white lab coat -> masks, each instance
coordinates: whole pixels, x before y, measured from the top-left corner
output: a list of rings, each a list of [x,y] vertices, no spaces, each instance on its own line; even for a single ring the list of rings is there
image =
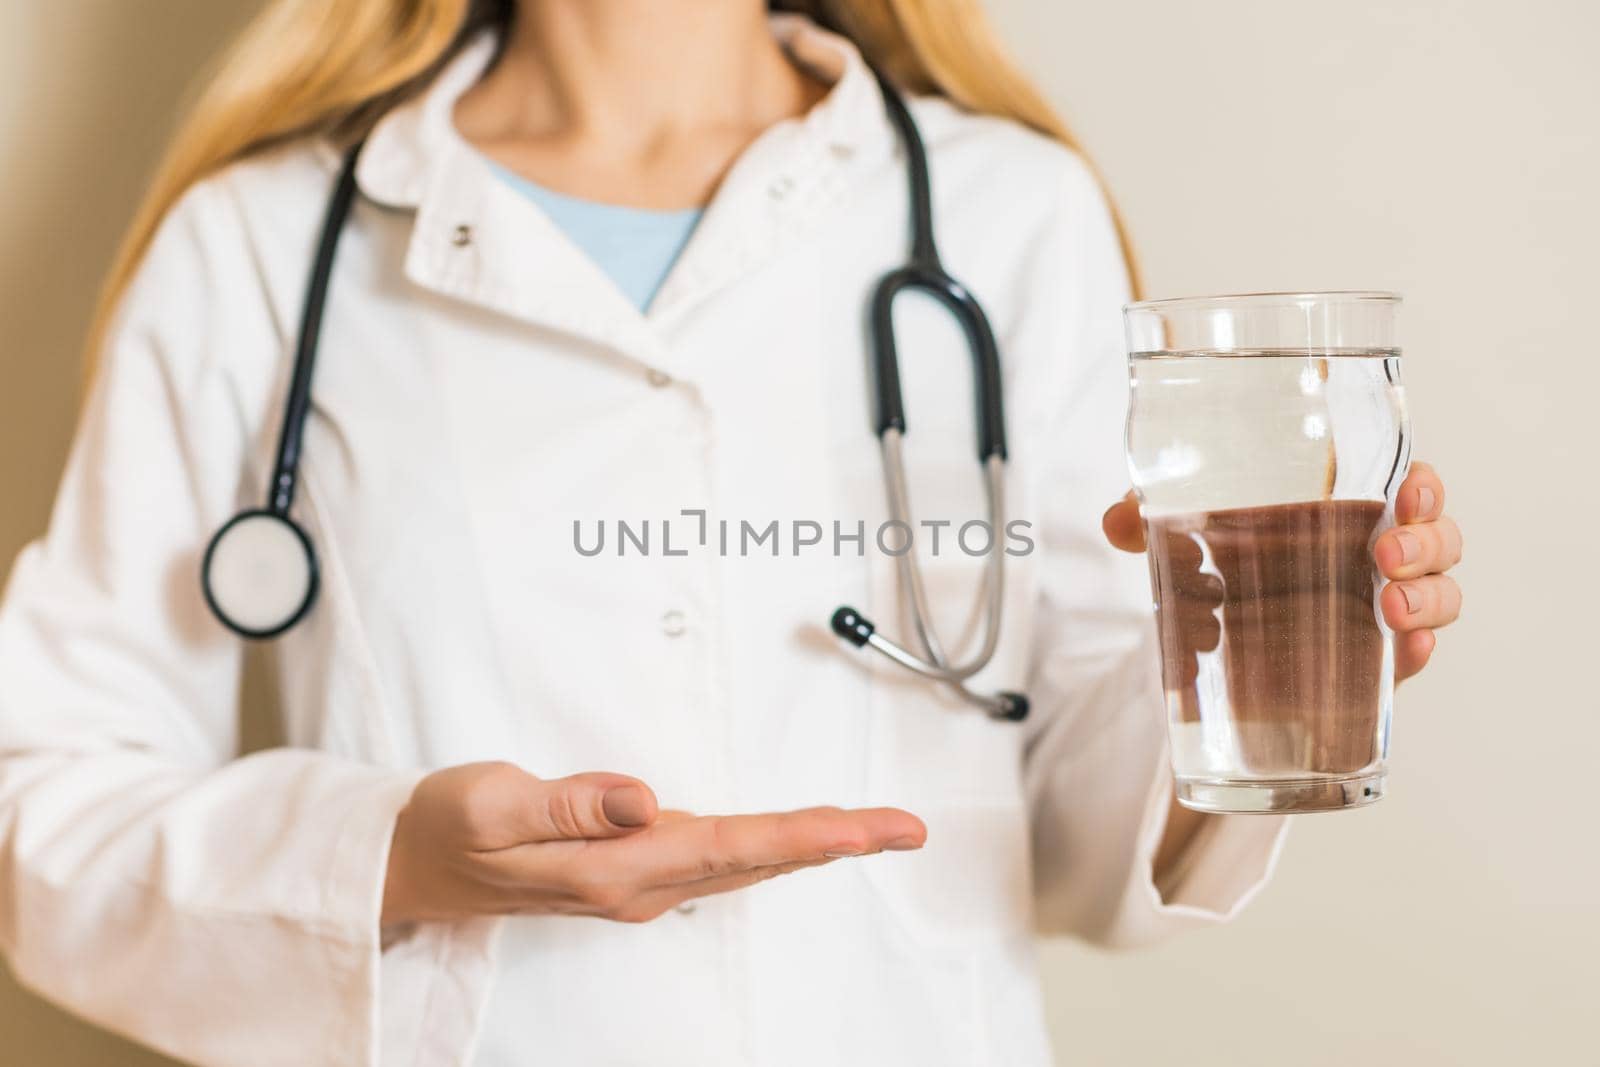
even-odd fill
[[[1171,790],[1144,563],[1105,545],[1098,516],[1127,486],[1120,445],[1126,386],[1118,317],[1127,284],[1105,201],[1079,157],[1015,124],[924,98],[912,104],[931,153],[938,238],[948,267],[985,303],[1002,347],[1011,444],[1010,513],[1029,522],[1035,552],[1010,559],[1002,647],[975,687],[1026,689],[1035,711],[1026,727],[996,723],[825,630],[834,606],[853,602],[899,633],[891,560],[870,545],[887,512],[868,408],[864,308],[873,281],[907,255],[906,171],[871,76],[850,46],[795,19],[775,21],[792,50],[838,81],[814,112],[767,131],[733,167],[647,315],[640,315],[530,202],[506,186],[452,128],[451,104],[488,62],[483,40],[373,133],[334,276],[296,509],[320,550],[323,588],[313,612],[273,650],[286,747],[237,758],[241,643],[208,615],[197,581],[199,555],[219,523],[263,498],[310,257],[338,156],[325,144],[297,143],[231,167],[191,189],[164,224],[114,323],[47,535],[16,561],[0,621],[0,944],[21,981],[82,1016],[200,1064],[1030,1064],[1049,1060],[1031,945],[1035,929],[1126,945],[1232,915],[1270,871],[1282,820],[1240,816],[1209,827],[1180,882],[1159,894],[1150,873]],[[381,883],[394,816],[427,768],[507,758],[544,777],[598,769],[641,775],[667,806],[712,812],[894,803],[927,820],[926,849],[834,863],[636,926],[562,917],[487,919],[379,933]],[[982,515],[968,359],[946,318],[910,300],[898,313],[916,516],[953,522],[926,578],[947,633],[959,631],[982,568],[949,544],[959,524]],[[617,520],[652,525],[651,553],[617,552]],[[780,538],[740,553],[741,521],[761,532],[777,519]],[[824,544],[794,550],[794,521],[821,523]]]

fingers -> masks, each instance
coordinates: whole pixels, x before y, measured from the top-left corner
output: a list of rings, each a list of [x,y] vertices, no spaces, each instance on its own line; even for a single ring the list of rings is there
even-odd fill
[[[1456,523],[1447,516],[1436,520],[1394,527],[1380,536],[1374,546],[1374,557],[1381,573],[1390,579],[1401,579],[1444,572],[1460,562],[1462,554],[1462,538]]]
[[[1432,630],[1423,629],[1397,635],[1395,639],[1397,680],[1402,680],[1418,673],[1425,667],[1436,645],[1437,639]]]
[[[1414,462],[1396,494],[1395,511],[1399,526],[1382,534],[1374,547],[1374,557],[1381,573],[1392,581],[1383,591],[1380,603],[1386,622],[1395,630],[1395,661],[1397,680],[1409,677],[1424,669],[1438,643],[1433,629],[1454,622],[1461,610],[1461,591],[1455,582],[1442,574],[1458,563],[1462,555],[1462,536],[1454,521],[1444,515],[1444,488],[1441,480],[1429,463]]]
[[[638,832],[655,821],[659,811],[653,792],[639,780],[619,774],[587,773],[551,780],[541,780],[527,775],[512,794],[495,798],[488,806],[497,809],[493,812],[512,832],[512,839],[494,846],[503,848],[530,843],[614,837]]]
[[[1443,515],[1444,501],[1444,487],[1438,475],[1428,463],[1418,461],[1412,464],[1406,478],[1397,491],[1395,504],[1397,521],[1403,524],[1433,521]]]
[[[478,878],[502,887],[511,902],[533,894],[545,909],[613,917],[632,912],[640,898],[702,882],[702,892],[739,887],[738,879],[760,869],[812,865],[838,858],[892,849],[907,850],[920,847],[927,836],[922,821],[904,811],[884,808],[846,811],[835,808],[819,808],[780,814],[692,817],[671,813],[642,832],[616,839],[550,840],[478,854]]]
[[[1403,633],[1420,630],[1429,630],[1448,625],[1458,618],[1461,604],[1460,590],[1454,580],[1444,575],[1428,575],[1416,579],[1392,582],[1383,589],[1380,601],[1385,620],[1396,632]]]
[[[1134,553],[1145,551],[1145,536],[1136,496],[1131,490],[1124,498],[1106,511],[1102,519],[1102,528],[1107,539],[1115,548]]]
[[[917,848],[926,840],[926,830],[920,819],[906,812],[890,808],[843,810],[835,808],[816,808],[787,813],[706,817],[657,827],[636,852],[648,844],[650,854],[640,857],[642,881],[647,884],[669,885],[723,876],[761,867],[865,854],[890,847]]]

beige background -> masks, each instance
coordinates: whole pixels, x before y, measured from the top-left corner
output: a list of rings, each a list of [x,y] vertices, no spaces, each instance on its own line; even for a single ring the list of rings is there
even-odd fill
[[[1600,699],[1578,665],[1595,658],[1597,579],[1572,563],[1592,555],[1600,361],[1592,312],[1600,301],[1600,141],[1598,137],[1600,8],[1587,0],[1350,0],[1328,5],[1295,0],[1122,0],[1094,5],[991,0],[1006,36],[1091,145],[1130,217],[1154,295],[1293,287],[1391,287],[1406,293],[1407,373],[1420,455],[1440,466],[1469,542],[1467,618],[1444,638],[1433,669],[1401,690],[1391,798],[1366,812],[1301,819],[1277,879],[1239,922],[1151,951],[1115,957],[1054,943],[1041,950],[1061,1061],[1113,1065],[1600,1063],[1589,1015],[1600,992],[1600,869],[1595,767],[1600,751]],[[255,5],[251,0],[4,0],[0,5],[0,441],[0,561],[41,530],[69,438],[78,390],[79,344],[94,289],[191,74]],[[159,1062],[72,1022],[0,980],[0,1063],[54,1065]]]

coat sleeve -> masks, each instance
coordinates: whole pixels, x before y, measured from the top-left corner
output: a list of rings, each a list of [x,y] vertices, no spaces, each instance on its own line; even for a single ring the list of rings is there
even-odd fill
[[[1037,916],[1043,932],[1074,934],[1095,944],[1118,945],[1145,943],[1186,927],[1230,918],[1264,882],[1276,859],[1287,820],[1279,816],[1208,816],[1177,871],[1152,871],[1173,796],[1156,637],[1145,560],[1109,547],[1100,528],[1101,513],[1130,488],[1122,444],[1128,382],[1119,309],[1130,298],[1126,270],[1108,207],[1091,173],[1074,158],[1062,211],[1063,351],[1054,354],[1063,364],[1040,408],[1042,485],[1068,491],[1044,493],[1039,514],[1040,590],[1028,685],[1035,707],[1026,748],[1025,780],[1031,807]]]
[[[219,367],[229,354],[210,350],[222,316],[238,315],[239,290],[256,284],[235,215],[213,186],[190,192],[162,226],[110,332],[46,536],[23,551],[13,568],[0,612],[0,947],[21,982],[84,1018],[197,1064],[367,1063],[376,1045],[380,892],[393,822],[418,777],[304,750],[276,749],[236,759],[239,643],[208,617],[198,586],[198,558],[211,533],[237,507],[250,436],[238,397]]]

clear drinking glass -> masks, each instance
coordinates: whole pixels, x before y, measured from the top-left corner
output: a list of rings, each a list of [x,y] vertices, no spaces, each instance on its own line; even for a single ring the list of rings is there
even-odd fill
[[[1152,301],[1126,307],[1131,393],[1126,432],[1128,463],[1145,522],[1178,799],[1191,809],[1236,812],[1335,810],[1370,803],[1383,794],[1393,692],[1393,639],[1376,605],[1381,582],[1372,557],[1373,541],[1393,523],[1393,497],[1409,466],[1410,436],[1396,336],[1397,294],[1378,292],[1261,294]]]

